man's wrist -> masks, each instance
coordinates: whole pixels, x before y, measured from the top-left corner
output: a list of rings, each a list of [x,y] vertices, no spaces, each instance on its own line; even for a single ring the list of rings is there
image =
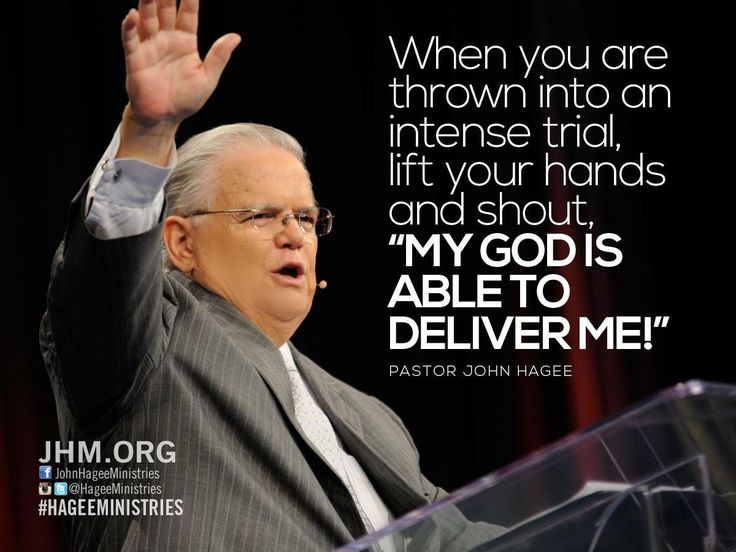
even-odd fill
[[[150,124],[139,120],[133,112],[129,103],[123,113],[120,130],[120,146],[116,155],[116,159],[125,158],[137,159],[155,165],[163,167],[168,165],[168,161],[175,142],[175,136],[180,123],[167,121]]]

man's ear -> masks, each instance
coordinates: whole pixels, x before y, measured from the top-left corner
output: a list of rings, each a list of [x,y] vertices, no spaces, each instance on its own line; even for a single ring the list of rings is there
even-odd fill
[[[164,220],[163,231],[163,239],[165,243],[170,261],[177,269],[188,275],[194,269],[196,264],[193,251],[192,243],[196,229],[189,219],[178,216],[169,216]]]

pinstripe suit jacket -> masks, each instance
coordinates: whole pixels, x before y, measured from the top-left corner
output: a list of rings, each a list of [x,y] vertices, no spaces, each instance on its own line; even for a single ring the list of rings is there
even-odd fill
[[[177,272],[163,273],[160,258],[160,226],[138,236],[106,241],[94,239],[81,220],[86,185],[73,201],[65,237],[54,258],[48,298],[48,309],[41,325],[41,347],[54,389],[62,441],[101,441],[102,458],[111,457],[114,444],[120,441],[172,441],[176,451],[175,463],[130,463],[122,467],[154,468],[160,475],[159,479],[126,482],[161,485],[161,495],[127,495],[131,498],[182,498],[182,516],[83,516],[67,518],[67,531],[73,550],[272,551],[327,551],[365,532],[349,493],[305,437],[295,417],[290,385],[281,355],[271,342],[230,304]],[[421,475],[415,446],[400,419],[386,405],[331,376],[291,346],[294,359],[346,447],[356,457],[395,516],[437,499],[440,491]],[[428,550],[439,546],[440,533],[431,531],[421,539]],[[455,540],[464,530],[460,522],[445,533]]]

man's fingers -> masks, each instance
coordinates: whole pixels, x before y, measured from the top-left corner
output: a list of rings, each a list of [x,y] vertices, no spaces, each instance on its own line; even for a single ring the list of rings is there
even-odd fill
[[[156,0],[140,0],[138,9],[139,13],[139,17],[138,32],[141,40],[145,40],[159,31],[159,25]]]
[[[234,50],[242,40],[238,34],[230,33],[221,37],[212,45],[203,62],[205,71],[212,82],[216,83],[219,79]]]
[[[176,28],[180,30],[196,34],[198,25],[198,18],[199,0],[181,0],[176,22]]]
[[[175,25],[177,12],[176,7],[176,0],[158,0],[158,16],[159,26],[161,30],[173,30]]]
[[[131,9],[122,22],[121,31],[121,38],[126,56],[135,50],[140,42],[138,31],[139,14],[135,9]]]

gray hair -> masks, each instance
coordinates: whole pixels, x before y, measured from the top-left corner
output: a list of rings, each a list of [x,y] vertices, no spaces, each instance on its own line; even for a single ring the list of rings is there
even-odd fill
[[[197,209],[208,209],[214,195],[213,160],[218,156],[232,150],[234,146],[253,145],[270,145],[279,147],[295,156],[306,170],[305,153],[298,141],[288,133],[267,125],[252,123],[238,123],[219,126],[191,137],[177,150],[177,163],[165,187],[165,196],[168,209],[166,214],[183,216]],[[169,259],[165,245],[162,241],[162,258],[165,269],[170,270],[175,268]]]

